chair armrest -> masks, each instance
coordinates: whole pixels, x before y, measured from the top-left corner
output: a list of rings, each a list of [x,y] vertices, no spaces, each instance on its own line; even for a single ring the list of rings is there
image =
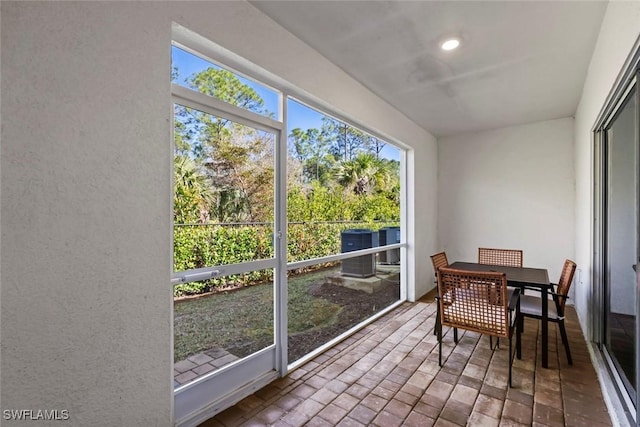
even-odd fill
[[[529,290],[536,291],[541,293],[542,289],[540,287],[536,286],[530,286],[525,285],[521,286],[521,288]],[[551,293],[558,285],[554,283],[550,283],[550,288],[552,290],[547,293]]]
[[[511,311],[515,310],[519,302],[519,301],[521,290],[520,288],[515,288],[511,297],[508,308]]]
[[[559,294],[554,292],[555,288],[556,290],[559,284],[551,283],[551,290],[547,292],[550,295],[562,297],[569,299],[568,295]],[[525,286],[522,287],[525,289],[536,291],[541,293],[541,289],[538,287]]]
[[[570,299],[569,298],[568,294],[561,294],[554,292],[553,293],[553,289],[557,288],[558,284],[551,283],[551,291],[547,292],[548,295],[556,296],[561,297],[568,299]],[[523,286],[524,289],[532,290],[534,291],[541,292],[541,289],[538,287]]]

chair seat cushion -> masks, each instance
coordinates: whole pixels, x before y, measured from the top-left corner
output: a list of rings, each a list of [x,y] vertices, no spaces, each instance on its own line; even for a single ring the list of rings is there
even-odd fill
[[[520,310],[523,315],[527,315],[537,317],[542,317],[542,301],[540,297],[529,295],[520,295]],[[558,320],[559,318],[557,313],[556,306],[554,301],[550,299],[548,302],[548,316],[549,320]]]

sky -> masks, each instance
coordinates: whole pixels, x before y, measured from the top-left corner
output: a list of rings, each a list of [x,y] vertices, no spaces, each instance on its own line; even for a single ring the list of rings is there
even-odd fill
[[[186,86],[185,80],[192,75],[210,67],[221,68],[177,47],[172,46],[172,66],[178,69],[178,75],[174,82],[181,85]],[[299,128],[306,130],[310,128],[322,129],[322,114],[312,109],[293,100],[288,101],[287,133],[290,133],[292,129]],[[279,98],[278,93],[251,80],[245,78],[236,74],[242,83],[247,85],[254,89],[264,102],[264,107],[275,116],[277,116]],[[381,156],[388,159],[399,160],[400,152],[397,148],[388,143],[383,149]]]

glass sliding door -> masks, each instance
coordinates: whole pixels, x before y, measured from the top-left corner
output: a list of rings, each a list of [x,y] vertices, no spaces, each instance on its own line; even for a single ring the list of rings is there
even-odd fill
[[[600,343],[604,358],[608,365],[626,408],[629,419],[638,422],[638,341],[639,331],[638,324],[640,256],[640,139],[639,135],[640,115],[637,77],[634,73],[619,90],[616,102],[611,104],[596,133],[596,177],[596,252],[595,265],[598,301],[600,309],[599,324],[595,324],[595,338]]]
[[[638,225],[639,221],[639,160],[637,84],[633,83],[612,113],[611,118],[600,134],[603,140],[604,218],[603,282],[604,288],[603,297],[603,342],[607,359],[630,406],[637,406],[637,337],[638,309],[636,271],[638,269],[639,251]]]

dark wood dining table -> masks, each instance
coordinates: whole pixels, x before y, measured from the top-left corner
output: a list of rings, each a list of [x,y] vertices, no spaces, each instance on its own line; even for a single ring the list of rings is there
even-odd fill
[[[524,267],[516,267],[482,264],[470,262],[454,262],[448,267],[462,270],[479,271],[492,271],[505,273],[507,280],[509,286],[524,288],[532,288],[541,292],[542,310],[541,333],[542,355],[542,366],[548,369],[548,293],[551,288],[547,269]]]

